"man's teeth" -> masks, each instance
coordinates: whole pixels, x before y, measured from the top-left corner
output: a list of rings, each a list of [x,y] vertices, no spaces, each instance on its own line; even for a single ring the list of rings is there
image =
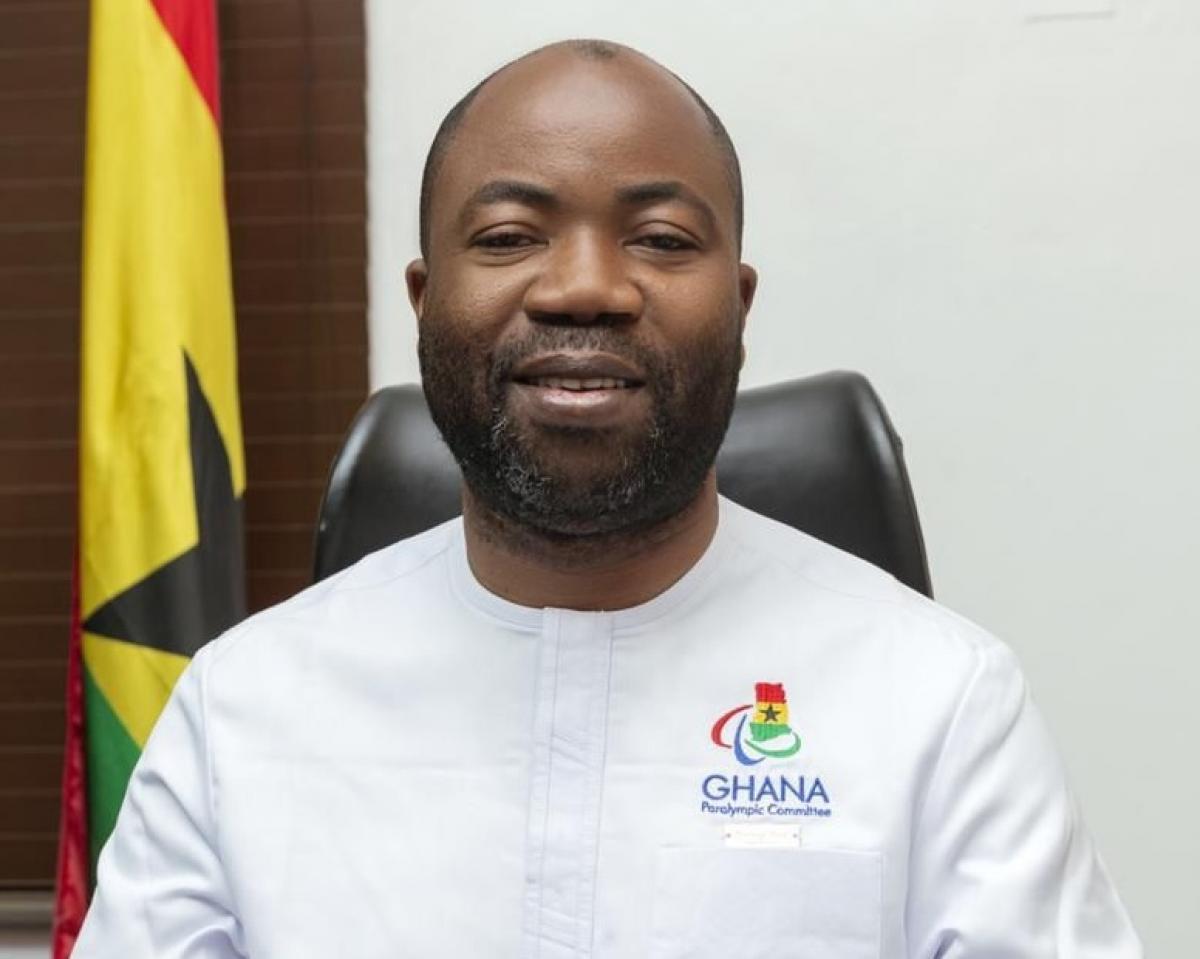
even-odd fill
[[[598,378],[535,377],[532,381],[536,386],[552,389],[561,389],[578,391],[604,389],[621,389],[629,386],[629,382],[623,379],[607,377]]]

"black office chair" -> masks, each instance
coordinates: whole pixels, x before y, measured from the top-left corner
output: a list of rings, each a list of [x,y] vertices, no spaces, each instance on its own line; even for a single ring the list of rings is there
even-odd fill
[[[880,566],[914,589],[932,595],[922,535],[898,437],[876,393],[864,376],[838,371],[739,393],[730,428],[716,462],[720,492],[742,505],[790,525]],[[420,386],[388,387],[371,396],[355,420],[334,463],[321,507],[315,553],[315,578],[319,581],[372,551],[459,515],[461,474],[431,420]]]

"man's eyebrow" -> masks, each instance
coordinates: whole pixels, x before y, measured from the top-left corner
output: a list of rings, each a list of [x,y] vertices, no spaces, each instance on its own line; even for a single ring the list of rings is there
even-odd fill
[[[645,205],[657,202],[676,200],[691,206],[703,216],[710,228],[716,228],[716,216],[711,206],[697,193],[679,181],[652,181],[623,187],[616,191],[617,199],[624,204],[633,205]]]
[[[519,180],[500,179],[487,182],[474,191],[463,206],[460,218],[464,220],[478,207],[505,202],[514,202],[536,207],[552,208],[558,205],[558,199],[552,191],[539,185]]]

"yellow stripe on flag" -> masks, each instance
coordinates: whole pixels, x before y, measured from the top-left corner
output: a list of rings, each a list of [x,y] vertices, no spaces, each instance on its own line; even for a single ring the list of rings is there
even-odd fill
[[[137,644],[110,639],[85,632],[83,636],[83,659],[94,681],[139,749],[143,747],[175,683],[189,661],[187,657],[161,651]]]
[[[787,725],[789,721],[788,714],[788,704],[781,702],[760,702],[756,703],[755,721],[761,723],[775,723]]]

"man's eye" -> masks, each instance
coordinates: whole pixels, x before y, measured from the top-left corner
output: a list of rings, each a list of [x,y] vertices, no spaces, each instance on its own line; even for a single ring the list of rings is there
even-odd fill
[[[642,236],[635,242],[639,245],[665,252],[676,252],[690,250],[697,248],[695,242],[673,233],[656,233]]]
[[[474,245],[486,249],[503,251],[519,249],[531,245],[535,242],[533,238],[525,234],[513,232],[499,232],[484,235],[476,239]]]

